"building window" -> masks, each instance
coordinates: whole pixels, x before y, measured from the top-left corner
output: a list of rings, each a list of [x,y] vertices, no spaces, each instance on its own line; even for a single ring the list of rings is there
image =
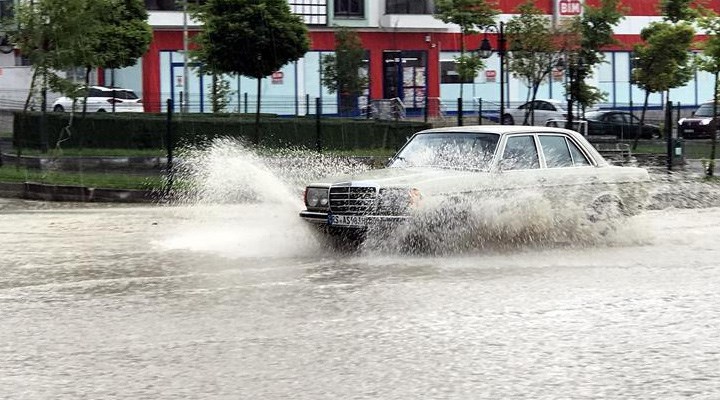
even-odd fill
[[[459,74],[457,70],[457,65],[456,61],[452,60],[440,60],[441,80],[441,84],[446,84],[473,83],[473,79],[462,81]]]
[[[289,0],[289,4],[292,12],[302,18],[304,23],[308,25],[327,25],[327,0]]]
[[[386,5],[386,14],[432,14],[434,10],[433,0],[387,0]]]
[[[360,0],[334,0],[334,13],[335,17],[364,17],[364,1]]]

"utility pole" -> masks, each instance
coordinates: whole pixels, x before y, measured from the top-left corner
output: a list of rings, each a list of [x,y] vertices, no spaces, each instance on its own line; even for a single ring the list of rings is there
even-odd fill
[[[189,95],[189,78],[188,55],[189,46],[188,43],[188,16],[187,12],[188,0],[184,0],[183,3],[183,95],[184,99],[182,99],[183,109],[181,112],[188,113]]]

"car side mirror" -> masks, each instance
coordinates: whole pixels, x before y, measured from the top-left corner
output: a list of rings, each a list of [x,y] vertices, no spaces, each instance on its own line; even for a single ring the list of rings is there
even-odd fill
[[[695,111],[692,111],[691,114],[691,116],[695,116]]]

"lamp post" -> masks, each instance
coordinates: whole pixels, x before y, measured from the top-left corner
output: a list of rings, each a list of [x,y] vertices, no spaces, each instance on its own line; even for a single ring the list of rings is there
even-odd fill
[[[4,54],[8,54],[12,53],[14,49],[14,45],[10,43],[10,39],[6,33],[0,33],[0,53]]]
[[[502,126],[504,124],[505,104],[505,67],[506,41],[504,29],[505,25],[502,21],[496,26],[493,25],[486,27],[484,37],[478,50],[478,54],[481,58],[486,59],[490,57],[494,50],[492,47],[488,38],[488,33],[494,33],[498,34],[498,46],[497,51],[500,61],[500,106],[499,121]]]

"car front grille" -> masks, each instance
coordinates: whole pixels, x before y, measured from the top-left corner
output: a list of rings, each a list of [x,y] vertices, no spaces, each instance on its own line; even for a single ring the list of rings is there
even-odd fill
[[[330,188],[329,196],[331,212],[335,214],[354,215],[363,215],[371,213],[374,209],[376,197],[376,189],[372,187],[335,186]]]

